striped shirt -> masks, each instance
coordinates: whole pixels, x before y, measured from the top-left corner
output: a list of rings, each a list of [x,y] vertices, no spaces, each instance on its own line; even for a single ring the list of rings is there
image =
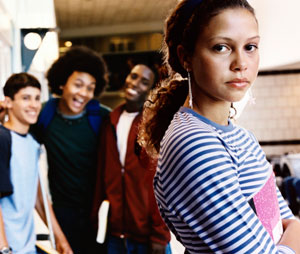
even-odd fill
[[[270,176],[272,169],[256,139],[250,132],[229,122],[228,126],[219,125],[201,116],[190,109],[182,107],[174,117],[161,143],[160,155],[157,172],[154,181],[155,194],[161,214],[170,229],[184,246],[190,254],[209,253],[238,253],[242,254],[269,253],[295,253],[291,250],[275,245],[271,237],[261,223],[248,202],[262,187]],[[277,195],[279,203],[281,218],[293,218],[292,214],[277,188]]]

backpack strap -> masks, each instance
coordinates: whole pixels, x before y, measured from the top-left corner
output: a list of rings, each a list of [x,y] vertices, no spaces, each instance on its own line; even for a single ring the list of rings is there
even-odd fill
[[[38,123],[37,123],[43,130],[44,131],[48,126],[53,118],[55,114],[58,103],[59,98],[50,98],[43,108],[39,116]]]
[[[102,119],[100,115],[100,106],[98,101],[93,99],[94,100],[90,100],[86,106],[88,120],[91,127],[95,133],[96,134],[98,134],[99,129],[102,121]]]
[[[102,105],[100,105],[99,101],[94,99],[91,99],[86,106],[88,120],[91,127],[97,136],[99,134],[99,130],[104,118],[107,116],[110,111],[110,109],[105,107]]]

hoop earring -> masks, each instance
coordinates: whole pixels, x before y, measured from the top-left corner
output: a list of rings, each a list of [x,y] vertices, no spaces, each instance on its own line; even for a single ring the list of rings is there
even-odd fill
[[[191,80],[190,73],[191,72],[187,71],[188,76],[188,80],[189,94],[189,106],[192,110],[193,108],[193,100],[192,95]]]
[[[235,119],[233,118],[237,115],[237,111],[235,107],[234,108],[232,101],[231,104],[229,112],[229,118],[231,119]]]

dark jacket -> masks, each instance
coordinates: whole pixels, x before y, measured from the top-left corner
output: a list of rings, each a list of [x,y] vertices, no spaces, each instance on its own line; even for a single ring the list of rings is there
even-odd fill
[[[102,201],[106,199],[110,201],[110,208],[108,224],[108,230],[110,234],[119,237],[123,237],[146,243],[156,242],[165,245],[170,241],[170,233],[160,216],[154,196],[153,187],[153,178],[155,173],[156,163],[150,160],[143,149],[137,143],[137,137],[138,125],[141,119],[141,113],[136,117],[133,122],[129,132],[125,162],[124,173],[122,173],[122,167],[119,158],[116,136],[116,127],[124,108],[124,104],[114,110],[107,121],[103,123],[103,129],[101,130],[100,145],[98,156],[98,172],[92,216],[93,221],[97,226],[97,217],[98,209]]]

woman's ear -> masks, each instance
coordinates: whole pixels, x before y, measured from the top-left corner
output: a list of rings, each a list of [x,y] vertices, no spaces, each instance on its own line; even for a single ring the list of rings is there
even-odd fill
[[[190,71],[191,67],[190,69],[190,59],[186,51],[182,45],[178,45],[177,48],[177,54],[180,62],[182,66],[186,71]]]

